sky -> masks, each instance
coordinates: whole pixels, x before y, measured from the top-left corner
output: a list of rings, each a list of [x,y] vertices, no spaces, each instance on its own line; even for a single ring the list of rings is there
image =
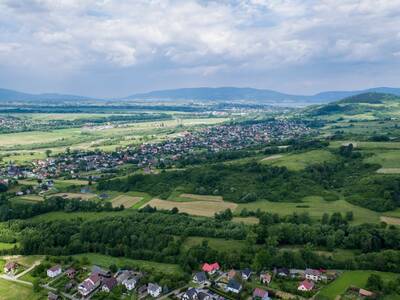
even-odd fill
[[[222,0],[216,1],[196,0],[0,0],[0,87],[35,93],[46,92],[57,92],[99,97],[119,97],[150,90],[207,86],[230,86],[263,88],[298,94],[308,94],[329,90],[350,90],[381,86],[400,87],[400,0]]]

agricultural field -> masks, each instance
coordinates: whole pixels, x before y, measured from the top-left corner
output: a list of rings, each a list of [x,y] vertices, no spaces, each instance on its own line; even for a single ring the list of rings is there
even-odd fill
[[[25,195],[23,196],[18,196],[13,198],[13,201],[18,201],[33,202],[37,202],[44,201],[44,198],[42,196],[36,195]]]
[[[317,295],[324,299],[328,299],[332,300],[337,299],[337,296],[342,294],[352,285],[361,288],[365,288],[368,278],[372,274],[376,274],[381,276],[384,281],[394,280],[399,275],[394,273],[383,272],[371,271],[345,271],[340,277],[321,290],[321,292]]]
[[[261,163],[282,167],[283,166],[287,167],[290,170],[297,171],[303,169],[309,165],[326,162],[330,162],[335,160],[334,155],[330,152],[326,150],[314,150],[306,152],[297,154],[292,154],[276,155],[268,156],[262,159]]]
[[[116,197],[111,201],[113,207],[119,207],[122,205],[126,208],[130,208],[132,207],[143,199],[143,197],[137,197],[126,195],[120,195]]]
[[[238,204],[223,201],[222,199],[218,201],[214,200],[206,200],[205,201],[203,197],[201,200],[196,200],[190,199],[190,201],[173,201],[169,200],[153,199],[149,202],[147,204],[158,209],[170,210],[175,207],[179,209],[179,212],[182,212],[198,216],[207,216],[209,217],[214,216],[215,213],[228,209],[235,210]]]
[[[239,204],[236,210],[237,214],[244,208],[254,211],[258,209],[265,211],[282,215],[288,215],[294,213],[294,212],[299,213],[307,212],[312,217],[320,219],[324,213],[330,213],[339,212],[344,213],[348,211],[353,211],[354,215],[354,224],[358,224],[366,222],[372,222],[376,223],[379,222],[380,214],[371,210],[353,205],[343,199],[334,201],[326,201],[322,199],[322,197],[317,196],[313,197],[307,197],[303,199],[303,202],[299,203],[272,202],[263,200],[249,203]]]
[[[370,155],[369,157],[364,160],[364,162],[374,164],[378,164],[383,167],[381,168],[388,169],[386,168],[395,169],[400,169],[400,150],[385,150],[379,149],[381,150],[376,150],[372,152],[368,151],[365,151],[365,153]]]
[[[70,199],[74,199],[89,200],[94,199],[98,196],[96,194],[92,193],[55,193],[57,194],[52,194],[52,196],[56,196],[65,198]]]

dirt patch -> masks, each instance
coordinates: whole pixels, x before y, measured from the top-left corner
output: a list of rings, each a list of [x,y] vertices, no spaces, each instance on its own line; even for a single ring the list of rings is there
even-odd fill
[[[271,155],[273,156],[269,156],[267,157],[262,159],[261,161],[267,161],[281,158],[282,157],[284,156],[282,155]]]
[[[179,202],[157,199],[152,199],[151,201],[145,204],[160,209],[164,209],[169,210],[175,207],[179,209],[179,211],[193,215],[201,216],[205,216],[209,217],[214,216],[215,213],[228,209],[235,210],[238,204],[228,202],[220,201],[207,201],[203,200],[199,201],[183,202]]]
[[[255,217],[234,217],[232,221],[234,222],[248,224],[250,225],[259,224],[259,219]]]
[[[394,217],[381,216],[380,219],[381,221],[386,223],[390,225],[400,225],[400,218]]]
[[[201,195],[193,194],[189,194],[184,193],[179,196],[183,198],[193,199],[191,200],[208,201],[219,202],[223,202],[223,200],[222,196]]]
[[[73,199],[88,200],[93,198],[97,196],[96,194],[90,193],[58,193],[56,194],[51,195],[54,196],[62,197],[68,199]]]
[[[400,168],[381,168],[377,170],[377,173],[386,174],[400,174]]]
[[[116,197],[111,201],[113,207],[118,207],[122,205],[126,208],[130,208],[144,198],[142,197],[137,197],[126,195],[120,195]]]

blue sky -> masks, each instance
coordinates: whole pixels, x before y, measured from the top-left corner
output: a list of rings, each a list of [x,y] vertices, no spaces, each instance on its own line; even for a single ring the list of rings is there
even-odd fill
[[[231,0],[208,1],[204,0],[56,0],[0,0],[0,86],[30,92],[53,92],[72,93],[93,96],[124,96],[134,93],[157,89],[206,86],[246,86],[273,89],[285,92],[308,94],[324,90],[345,89],[355,89],[378,86],[400,86],[400,0]]]

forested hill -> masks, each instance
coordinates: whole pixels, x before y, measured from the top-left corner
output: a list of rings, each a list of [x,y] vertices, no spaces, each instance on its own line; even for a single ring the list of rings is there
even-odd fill
[[[344,98],[344,99],[324,105],[314,106],[307,108],[303,111],[309,116],[332,117],[337,117],[352,116],[358,120],[362,117],[366,118],[367,116],[375,118],[383,118],[396,116],[396,115],[400,110],[400,96],[386,93],[378,93],[368,92]]]

